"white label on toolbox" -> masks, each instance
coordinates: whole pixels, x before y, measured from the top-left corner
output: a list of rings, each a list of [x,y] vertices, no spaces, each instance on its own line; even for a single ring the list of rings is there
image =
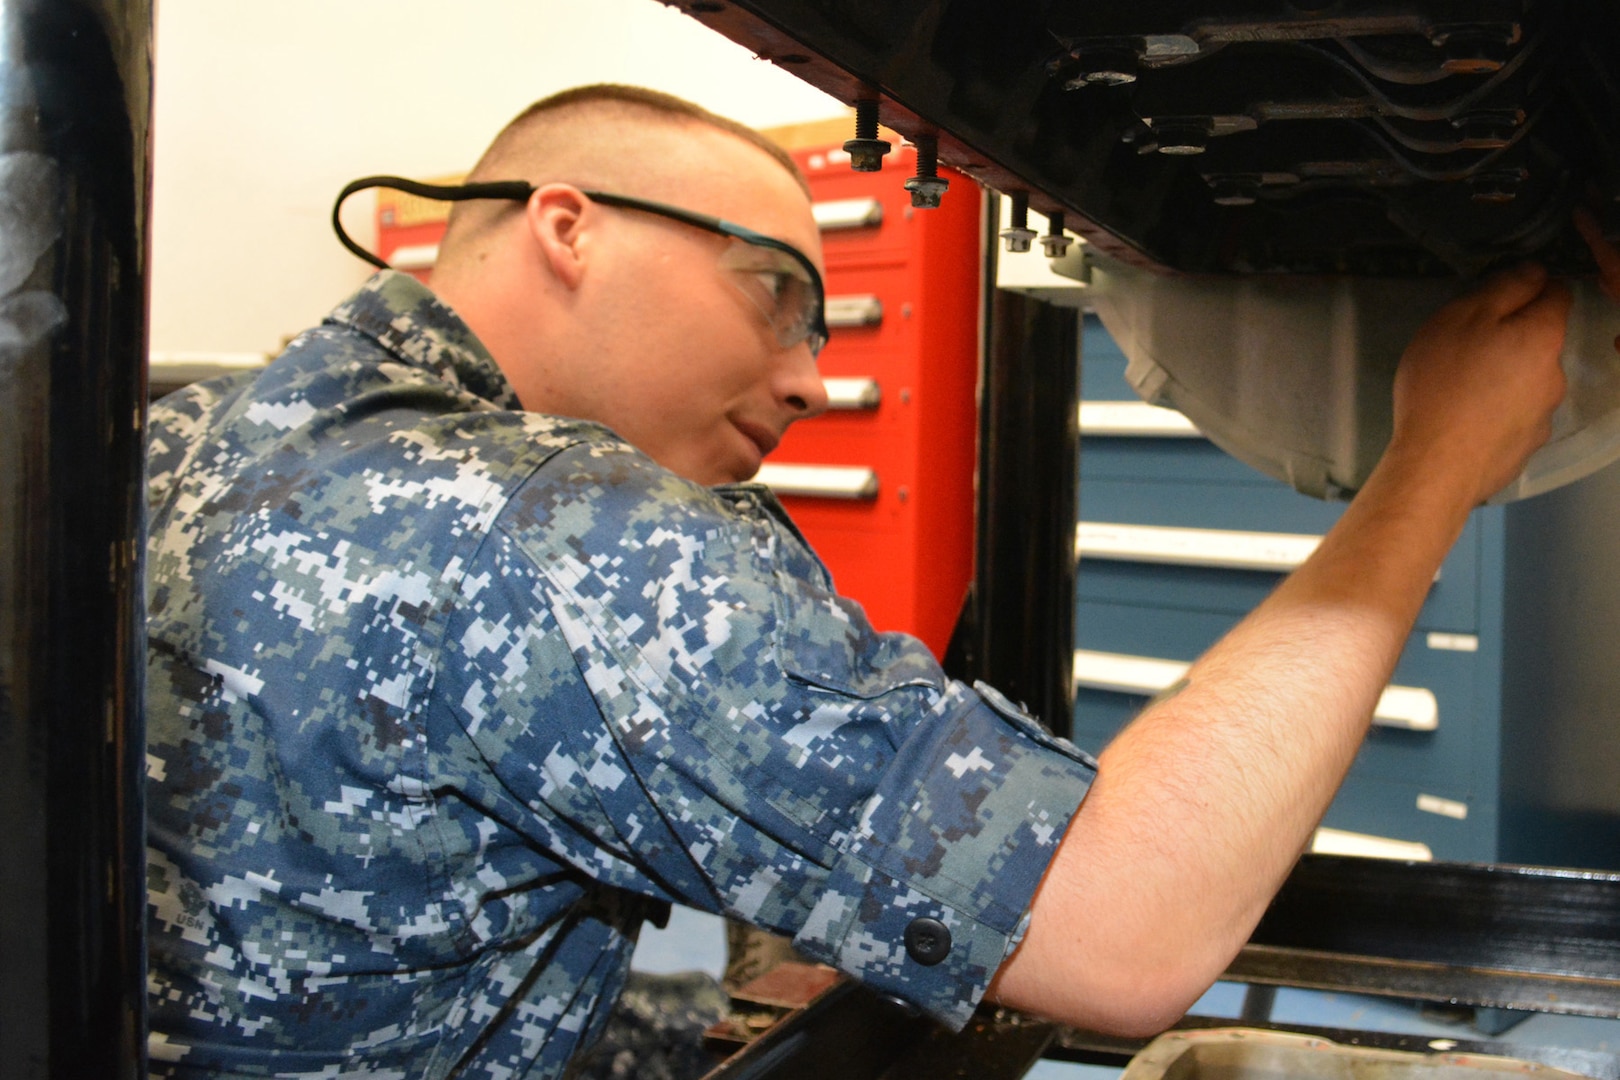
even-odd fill
[[[1083,521],[1077,527],[1077,557],[1139,562],[1281,572],[1288,572],[1299,566],[1321,542],[1321,536],[1312,535],[1151,526]]]
[[[1188,663],[1155,658],[1080,649],[1073,652],[1073,681],[1076,688],[1086,688],[1149,696],[1159,693],[1182,677],[1190,667]],[[1439,726],[1438,703],[1432,692],[1423,688],[1390,685],[1385,688],[1376,706],[1373,722],[1375,726],[1417,731],[1435,731]]]
[[[1079,421],[1081,434],[1087,436],[1124,436],[1190,438],[1201,437],[1201,433],[1189,419],[1178,411],[1141,402],[1121,401],[1090,401],[1079,404]]]
[[[1428,648],[1434,650],[1468,652],[1477,652],[1479,648],[1479,639],[1477,635],[1457,633],[1429,632],[1426,639]]]
[[[1416,806],[1418,810],[1459,820],[1466,820],[1468,813],[1468,807],[1466,803],[1428,794],[1418,794],[1416,801]]]

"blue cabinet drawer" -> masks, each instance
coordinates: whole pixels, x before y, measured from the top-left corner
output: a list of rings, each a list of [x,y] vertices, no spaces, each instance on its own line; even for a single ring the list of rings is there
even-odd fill
[[[1079,490],[1080,519],[1086,520],[1225,529],[1321,534],[1333,525],[1342,513],[1344,505],[1309,499],[1279,485],[1215,485],[1184,480],[1138,478],[1127,480],[1083,480]]]
[[[1087,436],[1083,428],[1079,464],[1082,493],[1088,491],[1093,482],[1107,480],[1137,482],[1160,480],[1249,485],[1291,491],[1273,479],[1233,457],[1204,438],[1145,436]]]
[[[1467,791],[1473,764],[1472,750],[1479,726],[1474,699],[1478,654],[1430,648],[1423,634],[1412,637],[1390,684],[1401,689],[1382,698],[1378,715],[1352,767],[1351,775],[1389,781],[1443,784]],[[1145,686],[1133,692],[1120,687],[1138,676],[1126,661],[1097,662],[1094,654],[1190,663],[1239,620],[1230,615],[1082,602],[1076,616],[1076,648],[1085,652],[1077,659],[1074,728],[1079,743],[1096,752],[1142,707],[1152,690]],[[1112,689],[1097,688],[1113,677]],[[1166,674],[1161,681],[1167,683],[1175,676]]]
[[[1489,861],[1496,857],[1494,814],[1453,781],[1437,777],[1433,783],[1381,779],[1353,771],[1340,789],[1321,823],[1326,827],[1374,836],[1426,844],[1436,859],[1463,861]],[[1109,718],[1120,726],[1141,707],[1142,700],[1093,693],[1094,698],[1112,697],[1116,702],[1092,702],[1086,710],[1095,716],[1118,709],[1118,716]],[[1076,728],[1074,742],[1095,755],[1106,745],[1110,734]],[[1447,812],[1437,812],[1433,807],[1444,808]]]
[[[1097,536],[1099,527],[1106,544],[1084,543],[1077,576],[1077,594],[1080,600],[1242,614],[1261,602],[1287,571],[1281,563],[1263,569],[1266,554],[1298,555],[1308,549],[1309,541],[1270,541],[1250,534],[1285,534],[1291,537],[1320,537],[1334,524],[1342,507],[1309,500],[1289,491],[1171,483],[1094,481],[1081,488],[1082,536]],[[1416,626],[1424,630],[1474,631],[1478,626],[1480,524],[1472,517],[1447,559],[1419,615]],[[1118,526],[1150,526],[1146,532]],[[1164,528],[1194,532],[1156,532]]]
[[[1444,786],[1420,785],[1356,777],[1345,784],[1324,817],[1323,825],[1337,829],[1427,844],[1435,859],[1453,861],[1492,861],[1496,856],[1494,815],[1468,801],[1466,793]],[[1443,805],[1451,812],[1439,813],[1421,807]]]

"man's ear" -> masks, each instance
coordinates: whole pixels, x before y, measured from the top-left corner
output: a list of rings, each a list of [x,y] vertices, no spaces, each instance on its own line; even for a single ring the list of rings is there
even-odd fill
[[[567,184],[546,184],[532,193],[525,207],[526,224],[541,260],[564,287],[577,289],[583,280],[591,250],[585,221],[589,200],[579,189]]]

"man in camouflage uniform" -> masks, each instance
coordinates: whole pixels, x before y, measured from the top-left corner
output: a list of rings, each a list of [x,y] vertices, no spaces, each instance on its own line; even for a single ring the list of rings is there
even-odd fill
[[[871,631],[764,489],[745,482],[790,423],[826,406],[812,356],[820,337],[819,244],[802,178],[753,133],[660,95],[600,87],[541,102],[500,135],[471,178],[539,184],[525,200],[468,203],[450,223],[431,291],[400,274],[380,273],[260,374],[192,387],[154,409],[151,446],[149,749],[152,1059],[156,1076],[556,1077],[596,1037],[621,986],[640,921],[668,901],[722,913],[792,936],[797,949],[958,1026],[985,995],[1076,1023],[1141,1033],[1167,1024],[1216,977],[1252,928],[1347,768],[1429,582],[1471,507],[1510,478],[1540,439],[1563,388],[1556,361],[1568,296],[1527,269],[1442,312],[1413,345],[1398,388],[1396,437],[1386,461],[1314,559],[1192,671],[1186,689],[1141,717],[1096,764],[991,690],[948,681],[919,642]]]

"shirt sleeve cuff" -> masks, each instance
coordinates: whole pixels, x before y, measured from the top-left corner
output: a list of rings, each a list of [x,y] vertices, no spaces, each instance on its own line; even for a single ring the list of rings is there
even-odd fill
[[[1072,817],[1096,776],[1096,761],[1050,733],[990,687],[952,684],[950,704],[936,720],[918,726],[869,804],[794,944],[802,953],[846,971],[877,992],[905,1000],[957,1030],[967,1023],[997,970],[1022,937],[1031,899]]]

